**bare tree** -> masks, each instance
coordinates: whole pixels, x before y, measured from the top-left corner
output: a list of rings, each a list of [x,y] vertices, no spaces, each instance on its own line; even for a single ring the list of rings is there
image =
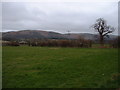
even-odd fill
[[[112,27],[108,25],[107,25],[106,21],[102,18],[100,18],[96,20],[96,22],[93,26],[93,27],[99,34],[100,44],[103,45],[104,43],[104,37],[107,36],[109,35],[107,34],[114,32],[115,30],[116,29]]]

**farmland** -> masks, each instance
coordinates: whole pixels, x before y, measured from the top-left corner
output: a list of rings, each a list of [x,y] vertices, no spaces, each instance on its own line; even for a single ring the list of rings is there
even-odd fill
[[[3,69],[3,75],[2,79],[3,84],[3,88],[93,88],[110,87],[114,88],[118,86],[115,80],[112,83],[113,77],[113,76],[117,74],[118,72],[118,50],[113,48],[70,48],[50,47],[32,47],[24,46],[16,47],[8,46],[4,46],[3,49],[2,61]]]

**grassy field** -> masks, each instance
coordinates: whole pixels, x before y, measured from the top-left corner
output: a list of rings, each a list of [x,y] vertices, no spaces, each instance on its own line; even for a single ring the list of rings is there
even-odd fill
[[[2,59],[3,65],[3,88],[84,88],[113,87],[118,87],[117,83],[114,79],[113,77],[118,73],[118,50],[109,48],[104,49],[96,48],[69,48],[41,47],[32,47],[23,46],[19,47],[3,47],[3,55]]]

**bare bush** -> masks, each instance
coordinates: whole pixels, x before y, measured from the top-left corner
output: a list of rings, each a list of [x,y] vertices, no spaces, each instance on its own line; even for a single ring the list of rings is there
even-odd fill
[[[114,48],[120,48],[120,36],[118,36],[118,37],[111,41],[110,42],[110,46]]]
[[[14,41],[3,41],[2,44],[2,46],[19,46],[19,43]]]
[[[53,40],[47,39],[49,40],[43,40],[33,41],[31,42],[31,46],[41,46],[44,47],[42,46],[53,47],[83,47],[87,48],[92,46],[92,41],[90,40],[86,40],[82,38],[80,38],[76,40]]]

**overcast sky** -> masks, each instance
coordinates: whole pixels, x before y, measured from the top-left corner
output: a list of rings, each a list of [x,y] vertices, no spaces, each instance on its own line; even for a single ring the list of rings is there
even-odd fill
[[[2,30],[4,31],[15,30],[13,31],[22,30],[47,30],[54,31],[62,33],[66,33],[68,30],[72,32],[70,33],[94,33],[94,31],[91,27],[95,22],[97,18],[103,18],[107,21],[108,25],[110,25],[116,28],[116,31],[112,34],[116,34],[119,32],[117,31],[118,25],[118,3],[116,2],[75,2],[36,2],[38,3],[32,2],[3,2],[2,5]]]

